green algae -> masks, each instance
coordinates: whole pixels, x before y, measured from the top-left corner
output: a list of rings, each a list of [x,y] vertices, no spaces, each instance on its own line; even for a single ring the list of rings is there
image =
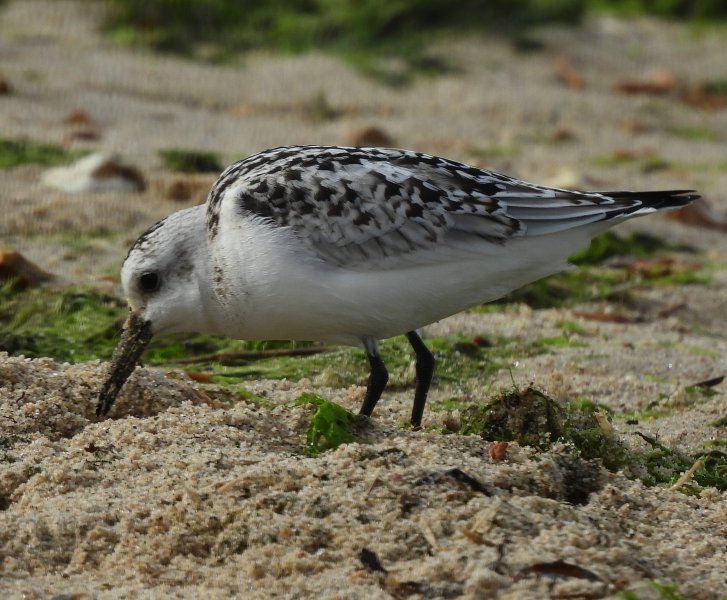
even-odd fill
[[[0,350],[15,355],[24,355],[28,357],[50,357],[63,362],[81,362],[110,356],[116,344],[118,331],[127,311],[125,303],[117,298],[91,289],[75,288],[60,289],[46,288],[30,288],[21,292],[14,291],[9,283],[0,288]]]
[[[311,456],[315,456],[328,450],[334,449],[343,444],[352,442],[356,440],[355,427],[359,417],[338,404],[328,401],[317,395],[310,393],[304,393],[291,403],[295,406],[309,404],[315,407],[306,435],[306,441],[305,452]]]
[[[59,146],[41,143],[26,139],[16,139],[0,138],[0,169],[6,169],[25,164],[37,164],[45,166],[55,166],[69,163],[85,155],[85,152],[67,150]]]
[[[466,435],[477,435],[488,441],[513,441],[545,451],[558,441],[570,446],[573,455],[584,460],[598,460],[610,471],[622,470],[627,476],[638,478],[647,485],[674,485],[681,475],[700,461],[689,482],[679,487],[679,491],[688,494],[698,493],[701,489],[711,487],[723,491],[727,489],[727,454],[715,449],[688,454],[662,444],[655,438],[640,432],[632,433],[644,442],[643,447],[626,443],[616,432],[611,423],[612,411],[606,407],[582,398],[566,403],[556,401],[533,387],[515,389],[502,393],[483,406],[471,406],[461,410],[459,433]]]
[[[218,173],[222,171],[224,167],[216,153],[184,149],[172,148],[158,149],[158,153],[167,169],[177,172],[192,173]]]

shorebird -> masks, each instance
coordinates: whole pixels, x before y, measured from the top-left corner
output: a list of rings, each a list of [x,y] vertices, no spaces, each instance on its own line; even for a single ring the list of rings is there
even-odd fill
[[[275,339],[310,340],[363,347],[371,367],[361,413],[370,417],[387,383],[388,373],[377,351],[377,341],[405,333],[416,355],[416,378],[411,424],[420,426],[434,367],[434,358],[416,331],[423,326],[476,305],[498,299],[514,289],[566,268],[567,257],[598,233],[626,219],[685,206],[698,197],[689,190],[634,192],[579,192],[541,186],[451,160],[406,150],[323,146],[290,146],[268,150],[234,163],[224,171],[212,187],[205,204],[179,211],[150,227],[132,246],[121,269],[121,282],[132,311],[112,360],[109,374],[100,393],[97,414],[105,416],[153,335],[174,332],[201,332],[243,339],[270,340]]]

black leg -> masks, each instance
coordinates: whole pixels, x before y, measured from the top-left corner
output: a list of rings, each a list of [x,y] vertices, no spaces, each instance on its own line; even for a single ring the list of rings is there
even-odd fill
[[[359,413],[370,417],[388,381],[388,372],[377,351],[375,341],[371,340],[364,340],[364,344],[371,368],[364,400]]]
[[[427,396],[434,371],[435,361],[434,357],[416,332],[410,331],[406,335],[416,355],[416,383],[414,400],[411,418],[411,423],[413,427],[420,427]]]

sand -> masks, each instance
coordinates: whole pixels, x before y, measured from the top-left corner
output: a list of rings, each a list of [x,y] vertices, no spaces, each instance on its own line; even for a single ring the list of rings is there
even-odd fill
[[[310,390],[356,411],[364,387],[330,388],[324,376],[302,381],[248,381],[249,390],[265,396],[271,408],[240,402],[229,408],[208,400],[184,374],[137,368],[107,421],[94,418],[95,399],[107,368],[99,361],[75,365],[0,355],[0,596],[7,598],[599,598],[634,589],[640,598],[658,598],[648,581],[675,585],[686,598],[727,598],[727,498],[712,488],[690,496],[576,461],[561,444],[544,453],[511,442],[503,457],[492,457],[483,439],[435,431],[452,415],[427,409],[422,432],[404,428],[413,390],[399,388],[386,393],[369,424],[360,428],[358,441],[311,458],[302,451],[311,408],[287,403]],[[727,39],[722,33],[692,33],[664,22],[593,20],[576,29],[547,28],[534,34],[546,44],[544,51],[519,55],[503,39],[462,40],[443,46],[462,66],[461,73],[420,81],[400,91],[383,87],[330,56],[277,57],[256,53],[231,66],[211,66],[114,47],[97,32],[101,15],[89,3],[25,0],[6,3],[0,14],[1,74],[14,90],[0,99],[2,135],[116,153],[143,173],[148,188],[140,194],[69,194],[40,187],[41,167],[31,165],[0,171],[2,242],[68,282],[91,284],[119,293],[112,280],[130,242],[156,219],[201,200],[214,177],[176,175],[164,170],[156,150],[178,146],[218,152],[228,161],[276,145],[294,143],[344,143],[364,127],[379,126],[401,146],[476,162],[538,182],[596,188],[697,188],[719,209],[727,208],[724,142],[727,137],[727,110],[696,109],[674,96],[624,95],[613,90],[614,83],[666,70],[686,86],[723,76]],[[508,386],[534,384],[560,400],[584,396],[622,411],[643,409],[661,395],[673,410],[668,418],[613,423],[626,444],[637,443],[637,429],[685,452],[697,452],[707,440],[725,440],[725,428],[709,424],[725,414],[723,395],[701,398],[684,393],[684,386],[727,372],[724,309],[727,248],[723,233],[658,217],[629,224],[622,231],[641,230],[696,247],[713,273],[711,284],[646,290],[640,295],[641,323],[612,323],[580,319],[574,309],[532,311],[524,306],[497,313],[458,315],[427,328],[424,335],[493,335],[529,341],[560,334],[563,319],[581,323],[578,343],[517,360],[490,380],[462,382],[469,399],[483,402]],[[667,158],[672,167],[657,171],[593,159],[626,151]],[[68,113],[84,110],[100,128],[98,141],[69,141]],[[558,78],[552,60],[564,55],[586,82],[582,89],[569,88]],[[181,202],[170,198],[169,188],[181,179],[194,181],[195,196]],[[320,122],[311,108],[321,93],[340,116]],[[68,236],[107,232],[82,251],[71,251]],[[430,406],[452,395],[451,386],[433,388]],[[677,132],[692,128],[714,134],[689,138]],[[659,310],[679,303],[685,307],[662,319]]]

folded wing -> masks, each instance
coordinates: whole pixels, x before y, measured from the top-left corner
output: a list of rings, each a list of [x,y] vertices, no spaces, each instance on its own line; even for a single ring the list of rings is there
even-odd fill
[[[394,268],[402,263],[444,261],[475,255],[475,246],[482,248],[482,243],[502,245],[515,237],[549,235],[597,222],[683,206],[697,197],[687,191],[586,193],[550,188],[526,183],[501,174],[436,157],[401,150],[306,146],[280,148],[256,155],[231,166],[219,179],[208,198],[207,219],[212,234],[220,202],[233,202],[240,213],[295,231],[304,247],[325,262],[350,269]]]

